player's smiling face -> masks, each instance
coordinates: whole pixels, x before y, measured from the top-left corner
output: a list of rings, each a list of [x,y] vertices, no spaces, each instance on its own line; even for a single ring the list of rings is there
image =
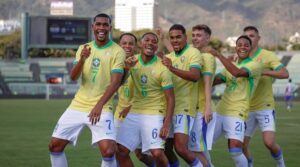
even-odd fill
[[[179,52],[181,50],[186,46],[187,42],[187,38],[185,34],[180,30],[171,30],[169,33],[170,38],[170,42],[175,52]]]
[[[153,34],[148,34],[144,36],[141,42],[142,50],[142,54],[147,56],[151,56],[155,55],[155,53],[158,47],[158,41],[157,37]]]
[[[111,30],[111,25],[109,19],[110,18],[102,17],[97,17],[95,20],[95,21],[92,27],[93,29],[96,40],[100,42],[104,42],[108,41],[109,37],[109,33]]]
[[[237,41],[236,46],[236,51],[238,56],[240,60],[244,60],[244,59],[248,58],[251,50],[251,46],[250,41],[245,38],[241,38]]]
[[[135,45],[136,45],[134,37],[133,37],[129,35],[124,35],[120,41],[119,45],[120,43],[120,45],[124,50],[126,54],[126,57],[133,56],[134,54]]]
[[[194,47],[200,49],[208,45],[209,39],[210,38],[208,34],[204,32],[206,31],[203,30],[196,30],[192,31],[192,42]]]

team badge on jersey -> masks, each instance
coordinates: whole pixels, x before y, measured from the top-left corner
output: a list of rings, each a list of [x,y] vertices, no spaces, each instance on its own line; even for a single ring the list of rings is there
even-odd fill
[[[99,68],[100,63],[100,59],[98,58],[94,58],[92,61],[92,66],[97,68],[98,66]]]
[[[184,62],[185,58],[184,56],[181,56],[180,60],[182,64]]]
[[[147,82],[147,76],[146,75],[142,75],[141,78],[141,83],[146,84]]]

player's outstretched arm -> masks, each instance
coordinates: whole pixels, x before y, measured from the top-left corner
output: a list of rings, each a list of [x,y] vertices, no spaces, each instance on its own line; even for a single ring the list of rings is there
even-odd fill
[[[278,79],[285,79],[289,78],[289,73],[287,69],[285,68],[287,67],[284,67],[278,70],[264,70],[262,73],[262,75],[268,76]]]
[[[107,88],[104,94],[103,95],[92,110],[89,115],[90,121],[92,124],[93,125],[97,123],[100,119],[100,117],[102,110],[103,107],[107,102],[114,94],[118,89],[121,84],[122,79],[123,75],[122,73],[112,73],[111,82],[109,86]]]
[[[166,113],[164,121],[163,126],[160,131],[160,137],[163,139],[167,139],[171,125],[175,106],[175,102],[174,89],[172,88],[168,88],[170,89],[164,90],[164,92],[166,100]]]
[[[219,59],[226,69],[235,77],[247,77],[249,76],[249,72],[245,69],[243,68],[239,68],[236,66],[228,59],[220,53],[214,49],[209,47],[207,47],[202,50],[205,52],[206,52],[210,53]]]

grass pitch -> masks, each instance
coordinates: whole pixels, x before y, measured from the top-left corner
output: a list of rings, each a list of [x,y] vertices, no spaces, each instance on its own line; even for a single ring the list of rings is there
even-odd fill
[[[69,104],[70,100],[5,100],[1,99],[0,102],[0,164],[1,167],[45,167],[50,166],[49,154],[48,149],[48,144],[54,127],[57,121]],[[298,167],[300,163],[299,154],[300,150],[300,102],[295,102],[294,107],[292,112],[286,112],[283,102],[277,102],[277,125],[276,139],[283,151],[287,167]],[[100,155],[98,149],[91,146],[91,136],[89,130],[85,129],[80,137],[76,147],[68,146],[65,151],[67,156],[68,162],[70,167],[85,167],[100,166]],[[259,130],[251,142],[251,149],[254,159],[254,165],[258,167],[267,167],[276,166],[274,161],[263,144]],[[228,152],[226,139],[220,139],[214,146],[211,155],[213,162],[216,167],[227,167],[234,166],[231,158]],[[133,156],[132,156],[136,166],[144,166]],[[182,161],[181,164],[182,167],[189,166]]]

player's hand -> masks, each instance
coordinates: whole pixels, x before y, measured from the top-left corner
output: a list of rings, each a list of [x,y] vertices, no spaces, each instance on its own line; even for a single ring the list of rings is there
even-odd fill
[[[165,56],[163,56],[162,60],[162,64],[165,65],[168,69],[172,68],[172,63],[171,59],[170,59]]]
[[[82,60],[84,61],[89,57],[91,52],[91,48],[87,46],[89,45],[85,44],[83,49],[82,50],[80,55]]]
[[[161,41],[164,37],[164,35],[162,31],[161,27],[157,27],[156,29],[155,27],[155,32]]]
[[[131,107],[132,106],[129,106],[125,108],[119,113],[119,118],[125,118],[129,112]]]
[[[125,68],[127,69],[131,69],[129,68],[134,67],[138,60],[137,59],[135,56],[132,56],[128,57],[125,61]]]
[[[163,138],[161,139],[166,140],[168,138],[170,129],[170,123],[164,122],[164,123],[161,129],[160,130],[160,135],[159,133],[160,138]]]
[[[205,123],[209,123],[213,118],[213,116],[212,112],[210,108],[206,108],[204,113],[204,117]]]
[[[200,50],[205,53],[209,53],[216,57],[220,56],[220,53],[216,50],[208,46],[206,47],[205,47],[202,49]]]
[[[102,110],[102,106],[98,105],[96,105],[92,110],[88,116],[89,117],[89,121],[90,121],[92,125],[94,125],[101,120],[100,119],[100,118]]]

